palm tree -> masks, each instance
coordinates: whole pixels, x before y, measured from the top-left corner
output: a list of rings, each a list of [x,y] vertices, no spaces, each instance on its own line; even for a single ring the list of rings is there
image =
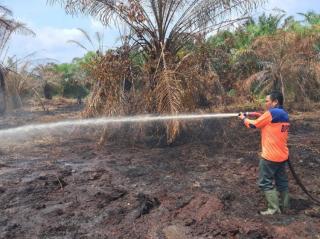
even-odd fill
[[[35,33],[30,29],[24,23],[17,21],[12,18],[12,12],[4,6],[0,5],[0,59],[4,60],[6,56],[2,54],[7,52],[7,45],[13,33],[18,33],[26,35],[30,35],[35,36]]]
[[[305,18],[304,21],[305,22],[310,25],[319,25],[320,23],[320,14],[317,14],[317,13],[313,11],[310,11],[306,13],[297,13],[300,15],[304,17]]]
[[[94,52],[99,53],[99,54],[104,52],[104,47],[103,43],[104,39],[104,35],[103,34],[99,32],[95,32],[94,38],[91,37],[88,32],[81,28],[78,28],[78,31],[83,35],[90,46],[89,47],[85,44],[73,39],[69,40],[68,39],[68,43],[71,43],[76,45],[88,52]]]
[[[291,101],[298,101],[302,102],[306,100],[312,100],[317,99],[315,92],[319,92],[320,83],[319,78],[319,60],[317,57],[317,50],[315,46],[320,39],[318,34],[309,33],[302,38],[300,34],[293,31],[280,31],[273,35],[257,37],[252,46],[253,53],[262,66],[262,70],[254,74],[244,81],[241,85],[247,90],[254,89],[255,93],[264,93],[272,89],[281,90],[285,98],[286,102]]]
[[[2,5],[0,5],[0,114],[4,112],[6,108],[6,90],[5,77],[6,67],[3,67],[3,62],[7,59],[6,54],[8,50],[7,46],[12,34],[17,33],[19,33],[27,35],[35,35],[35,33],[25,25],[25,24],[15,20],[12,17],[12,13],[9,9]]]
[[[132,38],[133,42],[139,45],[157,59],[159,58],[164,47],[164,52],[168,52],[174,55],[181,49],[188,40],[194,40],[195,35],[211,32],[229,26],[238,21],[245,19],[249,11],[256,7],[261,0],[162,0],[128,0],[124,1],[118,0],[89,0],[85,1],[79,0],[48,0],[49,4],[57,2],[65,6],[67,12],[71,14],[75,14],[79,12],[99,18],[106,25],[112,22],[120,22],[129,26],[133,33]]]

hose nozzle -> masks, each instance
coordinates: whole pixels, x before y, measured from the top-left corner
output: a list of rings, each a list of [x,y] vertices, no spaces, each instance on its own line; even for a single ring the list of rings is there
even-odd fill
[[[257,112],[245,112],[242,114],[246,117],[260,117],[262,114],[263,113]],[[240,115],[242,113],[239,113],[239,117]]]

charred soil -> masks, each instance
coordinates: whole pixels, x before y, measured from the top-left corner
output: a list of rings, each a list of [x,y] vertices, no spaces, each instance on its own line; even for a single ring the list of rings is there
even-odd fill
[[[193,238],[320,238],[320,210],[301,192],[290,175],[290,190],[292,197],[292,210],[287,214],[265,217],[260,216],[257,212],[265,207],[264,199],[256,185],[258,165],[259,139],[259,131],[245,129],[237,119],[229,119],[188,123],[185,130],[175,145],[163,146],[151,143],[125,143],[118,141],[110,141],[104,147],[97,149],[97,130],[83,132],[76,129],[71,134],[54,137],[42,137],[15,145],[5,146],[2,138],[0,148],[0,238],[154,238],[164,239]],[[297,172],[306,186],[316,197],[320,197],[320,180],[319,176],[320,164],[320,111],[292,115],[292,126],[290,136],[291,158]],[[63,118],[76,118],[78,108],[66,104],[51,108],[51,115],[45,115],[34,110],[26,109],[22,112],[14,112],[0,118],[0,129],[37,121],[41,122],[52,121]]]

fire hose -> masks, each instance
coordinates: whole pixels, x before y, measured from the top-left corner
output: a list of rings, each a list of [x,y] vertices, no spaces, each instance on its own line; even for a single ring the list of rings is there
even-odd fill
[[[287,161],[289,169],[292,175],[296,182],[296,183],[301,189],[316,205],[320,206],[320,200],[316,199],[307,189],[302,182],[300,178],[297,174],[290,160],[290,158],[289,157]],[[263,114],[259,112],[246,112],[242,114],[246,115],[244,116],[255,117],[259,117]]]
[[[297,184],[302,190],[315,204],[320,206],[320,200],[317,199],[312,195],[311,194],[306,188],[303,184],[301,180],[298,175],[297,175],[293,166],[289,158],[287,161],[287,162],[292,175],[295,180]]]

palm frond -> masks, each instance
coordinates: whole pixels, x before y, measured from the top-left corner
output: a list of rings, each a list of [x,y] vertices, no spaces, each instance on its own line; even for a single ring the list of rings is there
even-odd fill
[[[265,70],[256,73],[252,75],[248,78],[241,82],[241,88],[244,92],[251,93],[253,87],[254,87],[253,91],[256,92],[257,92],[263,88],[263,86],[268,85],[268,78],[270,78],[270,72]]]
[[[36,34],[33,30],[28,27],[27,26],[25,23],[15,21],[16,22],[13,22],[12,26],[13,26],[12,28],[12,32],[16,33],[30,36],[35,37],[36,35]]]
[[[103,52],[103,46],[102,48],[103,43],[103,39],[102,35],[98,32],[96,32],[95,35],[98,45],[98,50],[101,52]]]
[[[12,16],[12,11],[10,9],[3,5],[0,5],[0,13],[3,15],[7,15]]]
[[[89,51],[89,49],[80,42],[75,40],[68,40],[67,43],[69,43],[74,44],[78,46],[86,51]]]
[[[181,112],[181,108],[182,104],[181,99],[181,85],[176,77],[176,73],[171,70],[164,69],[161,73],[157,86],[155,89],[156,94],[157,106],[157,111],[162,114],[166,114],[175,115]],[[173,120],[167,124],[167,141],[169,144],[173,142],[178,134],[180,129],[180,125],[179,121]]]
[[[79,30],[91,45],[93,48],[94,46],[94,44],[90,36],[85,30],[81,28],[77,28],[77,30]]]
[[[156,49],[159,58],[161,50],[161,44],[166,43],[167,49],[176,49],[170,45],[175,45],[178,40],[181,45],[180,36],[183,32],[190,37],[200,32],[211,32],[223,27],[227,27],[237,21],[245,19],[244,16],[251,10],[257,7],[257,5],[263,3],[263,0],[192,0],[194,1],[184,0],[152,0],[140,1],[134,0],[130,1],[98,0],[48,0],[49,4],[58,3],[65,7],[66,11],[71,14],[83,13],[100,19],[104,24],[108,24],[112,21],[119,21],[129,26],[133,31],[139,40],[144,42],[145,48],[151,50]]]

